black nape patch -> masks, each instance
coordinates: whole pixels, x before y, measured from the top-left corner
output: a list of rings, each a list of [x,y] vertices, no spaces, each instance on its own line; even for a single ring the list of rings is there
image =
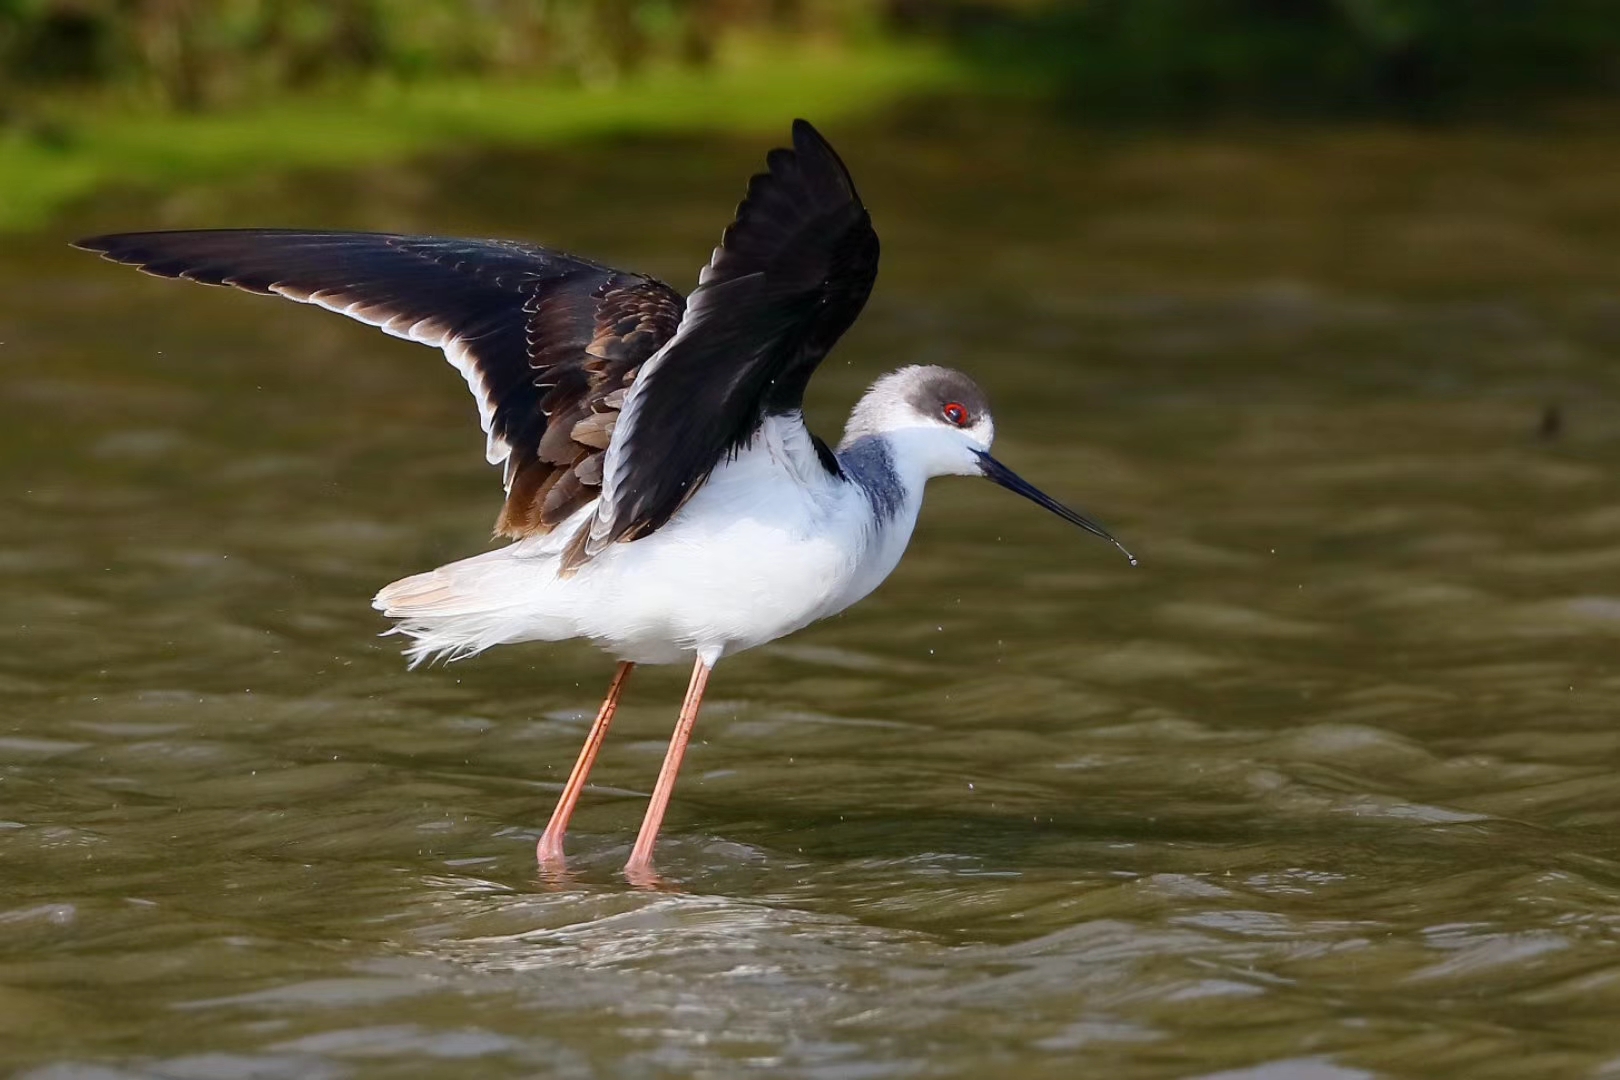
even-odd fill
[[[836,478],[843,478],[844,474],[837,457],[821,438],[811,433],[810,437],[819,461],[823,468],[831,475]]]

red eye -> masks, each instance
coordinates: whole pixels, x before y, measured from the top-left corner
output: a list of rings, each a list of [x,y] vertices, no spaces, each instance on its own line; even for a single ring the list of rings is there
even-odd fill
[[[954,426],[963,427],[967,425],[970,417],[967,408],[958,402],[949,402],[943,406],[942,413],[945,419]]]

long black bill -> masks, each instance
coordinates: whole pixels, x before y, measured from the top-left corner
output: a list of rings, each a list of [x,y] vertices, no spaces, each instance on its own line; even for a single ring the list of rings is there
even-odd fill
[[[979,452],[980,469],[986,478],[1003,487],[1026,498],[1052,512],[1061,518],[1111,543],[1125,555],[1133,567],[1139,562],[1120,542],[1098,523],[1056,501],[1020,477],[987,453]]]

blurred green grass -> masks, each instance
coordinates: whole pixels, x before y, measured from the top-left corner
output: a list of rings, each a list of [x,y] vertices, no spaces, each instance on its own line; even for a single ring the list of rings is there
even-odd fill
[[[905,97],[951,89],[963,81],[966,72],[946,51],[923,43],[873,42],[856,46],[761,40],[737,44],[702,68],[674,65],[650,67],[601,87],[534,80],[443,77],[407,83],[376,81],[275,98],[265,105],[218,112],[180,112],[157,107],[110,106],[95,95],[59,100],[47,116],[22,129],[0,130],[0,231],[39,228],[76,201],[104,189],[226,179],[268,167],[287,169],[374,164],[458,146],[542,145],[583,138],[642,133],[775,132],[796,114],[824,121],[879,109]]]
[[[0,0],[0,232],[42,227],[97,191],[231,180],[258,172],[371,165],[464,148],[543,145],[618,134],[779,132],[794,114],[826,122],[947,90],[957,104],[994,110],[1040,103],[1078,129],[1194,129],[1209,122],[1471,124],[1562,122],[1595,103],[1606,118],[1620,89],[1620,21],[1611,0],[965,0],[479,0]]]

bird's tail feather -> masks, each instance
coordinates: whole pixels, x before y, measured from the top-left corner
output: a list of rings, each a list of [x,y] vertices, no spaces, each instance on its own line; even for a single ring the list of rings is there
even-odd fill
[[[544,579],[545,571],[528,560],[510,558],[509,549],[500,549],[395,581],[378,592],[372,606],[397,623],[388,634],[404,634],[414,641],[405,651],[412,668],[436,660],[453,661],[465,659],[500,643],[542,636],[524,632],[524,614],[538,577]]]

